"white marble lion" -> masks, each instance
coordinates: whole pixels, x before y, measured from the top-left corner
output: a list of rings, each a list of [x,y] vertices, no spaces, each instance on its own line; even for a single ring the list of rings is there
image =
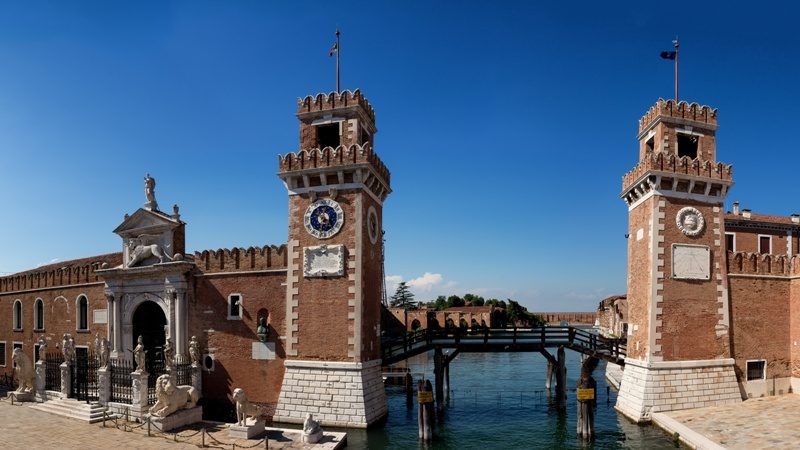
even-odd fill
[[[195,407],[200,397],[200,392],[192,386],[187,386],[183,385],[179,386],[174,385],[169,375],[165,374],[158,377],[156,381],[156,403],[150,408],[150,414],[157,417],[165,417],[181,409],[189,409]]]
[[[236,408],[237,426],[246,426],[247,418],[252,418],[257,421],[260,414],[260,412],[257,406],[249,402],[242,388],[236,388],[233,392],[233,398],[236,404]]]
[[[31,361],[21,348],[14,348],[12,355],[12,360],[16,366],[15,370],[19,385],[15,392],[21,393],[34,391],[34,383],[35,373]]]

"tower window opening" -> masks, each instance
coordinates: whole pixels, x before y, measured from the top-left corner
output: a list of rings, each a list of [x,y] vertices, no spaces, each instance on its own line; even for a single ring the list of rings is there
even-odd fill
[[[341,142],[340,143],[339,122],[330,124],[316,126],[317,132],[317,141],[320,148],[330,147],[335,148],[339,146]]]
[[[648,153],[650,153],[654,151],[654,137],[651,137],[650,139],[646,141],[646,149]]]
[[[697,158],[698,140],[697,136],[680,133],[677,133],[677,144],[678,156],[681,157],[687,156],[691,159]]]

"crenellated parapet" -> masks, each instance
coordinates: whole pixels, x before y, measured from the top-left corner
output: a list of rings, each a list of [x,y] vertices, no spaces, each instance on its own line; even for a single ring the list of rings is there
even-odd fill
[[[287,248],[285,244],[279,246],[269,245],[258,247],[224,249],[198,251],[194,252],[194,261],[200,270],[206,272],[229,272],[283,269],[287,268]]]
[[[800,260],[798,260],[798,255],[789,256],[785,255],[761,254],[757,253],[728,251],[727,256],[727,269],[729,275],[752,275],[775,276],[795,276],[800,274]]]
[[[0,278],[0,293],[49,288],[63,286],[68,286],[92,283],[103,281],[95,271],[112,266],[116,266],[122,264],[122,253],[110,254],[70,261],[54,265],[50,265]]]
[[[356,184],[366,185],[374,194],[382,200],[390,193],[390,172],[368,143],[363,145],[355,144],[348,146],[331,147],[303,150],[279,156],[279,176],[283,179],[290,190],[316,190],[330,186],[345,186]]]
[[[304,98],[298,98],[298,106],[297,115],[301,114],[333,110],[355,106],[360,106],[374,124],[375,116],[374,110],[368,101],[362,94],[360,90],[356,89],[353,93],[348,90],[342,91],[341,93],[333,92],[326,94],[320,93],[315,96],[307,96]]]
[[[650,126],[659,117],[665,117],[679,119],[706,124],[716,129],[717,123],[717,109],[696,103],[689,103],[685,101],[676,102],[673,100],[666,100],[659,98],[654,106],[649,109],[639,121],[639,131],[640,133]]]
[[[733,167],[724,163],[705,160],[698,158],[693,159],[686,157],[678,157],[673,154],[662,152],[650,152],[631,170],[622,176],[622,183],[623,189],[628,188],[632,183],[641,178],[647,173],[653,171],[700,177],[704,177],[723,181],[728,183],[732,182],[733,172]]]

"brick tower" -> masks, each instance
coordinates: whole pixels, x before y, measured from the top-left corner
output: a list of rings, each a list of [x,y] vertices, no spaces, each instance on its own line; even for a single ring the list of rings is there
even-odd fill
[[[275,421],[301,423],[309,412],[328,426],[365,427],[383,417],[388,412],[381,376],[380,344],[382,225],[382,205],[390,190],[390,174],[372,148],[373,137],[376,132],[373,109],[360,90],[299,99],[297,116],[300,122],[300,151],[279,157],[279,174],[289,192],[289,226],[286,313],[285,371]]]
[[[717,110],[695,104],[660,99],[639,121],[639,163],[623,179],[622,197],[629,209],[627,291],[629,307],[628,350],[622,384],[616,407],[621,412],[637,422],[650,420],[651,413],[741,401],[731,354],[729,330],[730,324],[724,242],[723,202],[732,183],[732,167],[716,161],[715,134],[717,127]]]

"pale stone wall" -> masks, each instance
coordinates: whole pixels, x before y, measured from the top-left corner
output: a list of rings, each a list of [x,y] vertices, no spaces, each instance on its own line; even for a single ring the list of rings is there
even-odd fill
[[[387,414],[387,404],[381,374],[380,360],[360,363],[286,360],[286,368],[274,422],[302,423],[307,413],[311,413],[325,426],[364,428]]]
[[[742,398],[734,370],[734,359],[728,359],[669,362],[644,362],[627,358],[616,406],[617,410],[632,420],[639,422],[650,421],[652,413],[720,405],[741,402]]]

